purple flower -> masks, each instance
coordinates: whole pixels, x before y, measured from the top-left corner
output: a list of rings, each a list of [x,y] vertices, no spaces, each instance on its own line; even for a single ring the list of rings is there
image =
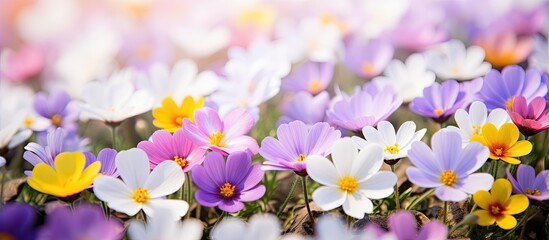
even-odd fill
[[[69,131],[74,131],[77,127],[78,114],[78,110],[74,105],[70,104],[71,100],[70,96],[67,92],[63,91],[52,92],[48,97],[44,92],[37,93],[33,100],[33,105],[36,112],[40,115],[45,118],[50,119],[51,125],[55,128],[62,127]]]
[[[512,184],[513,192],[523,194],[532,200],[541,201],[549,200],[549,170],[542,170],[536,177],[535,169],[528,165],[524,164],[520,164],[517,170],[516,179],[513,176],[507,168],[507,177]]]
[[[167,160],[176,162],[180,166],[184,172],[189,172],[193,166],[202,164],[206,150],[201,148],[190,140],[184,136],[183,130],[179,128],[173,135],[165,130],[157,130],[151,137],[151,141],[141,141],[137,147],[145,151],[149,159],[151,169],[153,169],[162,162]]]
[[[512,65],[504,68],[501,73],[496,70],[492,70],[487,73],[484,78],[484,82],[479,94],[480,97],[487,106],[488,110],[492,110],[496,108],[501,108],[503,109],[512,108],[513,103],[515,96],[524,96],[527,100],[529,102],[538,96],[544,97],[547,94],[548,86],[542,83],[541,79],[541,75],[536,69],[529,69],[525,72],[520,66]]]
[[[219,152],[226,155],[236,151],[244,151],[248,148],[253,154],[257,153],[258,148],[257,141],[253,138],[246,135],[254,125],[255,121],[253,115],[243,109],[236,109],[230,112],[221,120],[217,112],[210,108],[204,107],[194,112],[194,124],[185,118],[183,125],[184,136],[203,148]]]
[[[312,94],[315,95],[325,90],[332,80],[333,75],[334,71],[334,64],[327,62],[308,62],[299,66],[290,76],[286,77],[283,81],[282,86],[284,90],[296,92],[301,91],[307,91]]]
[[[388,86],[379,91],[376,85],[369,83],[371,84],[365,84],[362,90],[356,89],[354,94],[349,97],[344,94],[335,101],[332,108],[327,111],[327,116],[330,122],[349,130],[358,131],[367,126],[376,126],[378,122],[385,120],[402,104],[402,99],[396,95],[392,88]]]
[[[310,155],[320,155],[325,157],[329,154],[332,145],[341,135],[340,131],[336,130],[327,123],[321,122],[314,124],[310,129],[302,121],[294,121],[287,124],[283,124],[277,128],[277,132],[278,140],[272,137],[267,137],[262,141],[259,153],[267,160],[262,167],[263,170],[291,170],[295,172],[299,175],[307,175],[306,169],[305,158]]]
[[[480,77],[470,81],[466,81],[460,82],[460,92],[465,92],[466,96],[465,97],[465,101],[464,106],[467,106],[476,101],[479,100],[479,92],[482,87],[483,83],[483,79]]]
[[[109,176],[118,177],[119,175],[115,164],[115,160],[117,153],[117,151],[113,149],[108,148],[104,148],[106,149],[103,149],[98,153],[97,158],[91,153],[89,152],[84,152],[85,158],[86,158],[86,162],[85,167],[89,166],[91,164],[96,161],[102,162],[101,163],[101,167],[99,172],[100,174]]]
[[[211,152],[207,155],[203,166],[199,165],[195,166],[191,171],[191,176],[193,181],[199,188],[195,193],[196,200],[203,206],[212,207],[218,206],[221,210],[232,213],[239,211],[244,207],[243,202],[249,202],[257,200],[263,196],[266,190],[265,186],[258,184],[263,177],[264,173],[259,164],[251,165],[251,154],[247,151],[238,151],[230,154],[225,162],[222,155],[217,152]]]
[[[295,120],[303,121],[305,123],[309,125],[324,121],[326,114],[326,110],[329,106],[330,98],[329,94],[325,91],[322,92],[315,96],[314,96],[307,92],[302,91],[294,95],[291,101],[285,104],[282,108],[282,113],[284,114],[277,122],[277,127],[281,124],[288,123]]]
[[[546,85],[547,90],[548,88],[548,94],[547,92],[545,96],[544,96],[547,102],[548,100],[549,102],[549,73],[548,72],[542,73],[541,78],[543,84]]]
[[[378,40],[363,41],[362,39],[356,38],[349,43],[346,49],[345,60],[345,64],[352,72],[361,77],[366,78],[371,78],[381,73],[392,58],[394,53],[394,49],[392,45],[386,41]]]
[[[39,234],[39,239],[94,239],[117,240],[122,238],[124,229],[122,224],[118,219],[114,218],[107,219],[102,212],[101,208],[96,205],[80,204],[72,211],[67,207],[59,207],[46,216],[46,223],[42,228]]]
[[[445,121],[460,108],[464,108],[470,99],[467,98],[467,92],[461,91],[460,88],[460,84],[454,80],[446,80],[442,84],[436,83],[428,87],[423,90],[423,97],[414,98],[409,106],[412,111],[419,115],[431,118],[437,122],[442,123]]]
[[[441,201],[451,201],[458,202],[466,199],[468,194],[472,194],[479,190],[489,190],[494,180],[490,174],[484,173],[473,173],[477,170],[485,163],[490,153],[486,147],[476,142],[471,142],[462,149],[462,141],[459,133],[448,131],[439,131],[433,135],[431,142],[432,150],[423,142],[419,141],[413,143],[411,148],[408,152],[408,157],[414,166],[409,167],[406,171],[409,180],[417,186],[428,188],[436,188],[435,194]]]
[[[417,223],[415,218],[413,214],[407,211],[399,211],[390,215],[388,221],[389,228],[391,232],[395,235],[398,240],[422,240],[426,239],[431,240],[443,240],[447,239],[448,230],[446,226],[442,223],[436,220],[432,220],[424,224],[418,232]]]
[[[5,239],[30,240],[36,239],[36,232],[33,228],[36,218],[36,210],[32,207],[28,205],[19,203],[7,203],[4,207],[0,209],[0,235]]]

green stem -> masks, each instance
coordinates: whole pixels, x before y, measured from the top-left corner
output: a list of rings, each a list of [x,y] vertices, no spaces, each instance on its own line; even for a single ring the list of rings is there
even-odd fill
[[[313,231],[313,235],[315,232],[315,224],[314,220],[313,215],[310,208],[309,203],[308,193],[307,188],[307,176],[303,176],[302,186],[303,188],[303,193],[306,207],[309,217],[311,221],[311,226]]]
[[[410,210],[418,204],[422,202],[426,199],[430,197],[434,194],[434,189],[432,189],[426,192],[411,203],[406,207],[406,210]]]
[[[110,218],[110,211],[108,206],[106,202],[102,201],[101,200],[101,204],[103,208],[105,216],[107,219]]]
[[[444,201],[444,206],[442,220],[443,218],[443,222],[446,226],[447,222],[447,218],[448,206],[448,202],[446,201]]]
[[[531,214],[526,214],[523,216],[523,220],[521,229],[520,234],[518,239],[523,239],[523,235],[524,236],[527,224],[527,223],[532,217],[536,215],[537,211],[535,210],[537,210],[535,206],[533,206],[532,209]]]
[[[297,176],[293,182],[293,183],[287,196],[283,202],[278,212],[277,213],[277,217],[281,217],[280,216],[283,212],[286,206],[292,198],[293,196],[293,194],[300,180],[299,176],[298,178]]]
[[[544,165],[543,164],[543,169],[549,169],[549,158],[546,158],[549,150],[549,131],[547,131],[545,132],[545,136],[543,139],[543,146],[540,160],[543,161]]]
[[[499,161],[502,161],[500,160],[493,160],[492,167],[492,173],[491,173],[494,177],[494,179],[497,179],[499,165]]]
[[[185,183],[187,185],[186,192],[187,202],[189,205],[189,209],[192,204],[193,200],[192,189],[192,184],[191,180],[190,173],[188,173],[186,174],[187,180]],[[190,214],[189,212],[186,216],[187,220],[188,219],[190,218]]]
[[[400,210],[401,208],[400,202],[399,195],[398,180],[395,184],[394,189],[394,194],[395,200],[396,210]],[[396,176],[396,172],[395,165],[390,165],[392,171]]]

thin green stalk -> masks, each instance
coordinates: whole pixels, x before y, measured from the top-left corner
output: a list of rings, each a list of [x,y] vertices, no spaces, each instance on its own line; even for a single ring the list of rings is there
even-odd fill
[[[406,210],[410,210],[418,204],[422,202],[426,199],[430,197],[434,194],[434,189],[431,189],[423,194],[414,201],[407,206],[406,209]]]
[[[307,176],[303,176],[303,180],[302,183],[304,198],[306,207],[309,217],[311,221],[311,225],[313,232],[314,235],[315,231],[315,222],[309,205],[309,201],[307,187]]]
[[[297,175],[295,179],[293,182],[289,192],[287,196],[283,202],[278,212],[277,213],[277,217],[281,217],[280,216],[283,212],[286,206],[292,198],[293,196],[293,194],[297,186],[299,181],[300,181],[300,177],[297,177]]]
[[[494,172],[490,173],[494,176],[494,179],[497,179],[499,164],[499,162],[502,160],[493,160],[492,167],[492,171]]]
[[[191,180],[190,173],[188,173],[186,174],[187,180],[185,183],[186,186],[187,184],[186,191],[186,195],[187,199],[186,200],[189,205],[189,208],[192,204],[193,199],[192,192],[192,184]],[[188,219],[190,218],[190,214],[189,212],[186,216],[187,220]]]
[[[527,224],[528,221],[534,216],[535,216],[537,211],[536,206],[533,206],[532,209],[531,214],[526,214],[523,216],[522,225],[519,237],[518,239],[523,239],[523,235],[524,236]]]
[[[400,202],[399,195],[398,180],[395,184],[394,189],[394,194],[395,200],[396,210],[400,210],[401,208]],[[392,172],[396,174],[396,171],[394,163],[393,165],[390,165]]]
[[[105,216],[108,220],[110,217],[110,211],[108,206],[106,202],[105,201],[101,201],[101,205],[104,211]]]
[[[448,202],[446,201],[444,201],[444,206],[442,218],[443,218],[443,222],[446,226],[447,222],[447,218],[448,206]]]

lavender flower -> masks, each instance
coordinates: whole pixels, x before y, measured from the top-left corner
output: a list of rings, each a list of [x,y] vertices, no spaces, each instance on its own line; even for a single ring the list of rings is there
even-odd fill
[[[329,106],[330,98],[328,93],[324,91],[320,93],[315,96],[305,91],[301,91],[294,95],[291,101],[285,104],[282,108],[282,113],[284,114],[277,122],[277,126],[297,120],[304,122],[308,125],[312,125],[318,122],[324,121],[326,114],[326,110]]]
[[[517,170],[516,179],[509,171],[507,168],[507,177],[512,184],[513,192],[523,194],[532,200],[541,201],[549,200],[549,170],[543,170],[536,176],[534,168],[528,165],[524,164],[520,164]]]
[[[400,211],[392,214],[389,217],[388,223],[390,231],[395,235],[398,240],[421,240],[425,239],[434,240],[443,240],[447,239],[448,230],[446,226],[442,223],[436,220],[432,220],[424,224],[418,232],[417,223],[415,218],[413,214],[407,211]]]
[[[78,113],[78,109],[74,105],[70,104],[71,100],[70,96],[67,92],[63,91],[52,92],[48,97],[44,92],[37,93],[33,100],[33,105],[36,112],[43,117],[49,119],[51,122],[51,126],[55,128],[62,127],[69,131],[74,131],[77,127]]]
[[[295,92],[302,91],[306,91],[314,95],[319,93],[325,90],[332,80],[333,75],[334,71],[334,64],[329,62],[308,62],[301,65],[289,76],[284,79],[282,85],[283,89],[286,90]]]
[[[441,123],[445,122],[451,115],[455,113],[458,109],[466,107],[465,105],[471,100],[467,98],[467,92],[460,90],[460,84],[454,80],[447,80],[441,84],[435,83],[429,87],[425,88],[423,91],[423,97],[414,98],[410,105],[410,109],[417,114],[423,116],[432,118],[435,121]]]
[[[0,209],[0,236],[4,239],[31,240],[36,239],[36,232],[33,228],[36,218],[36,210],[32,207],[28,205],[24,204],[16,203],[7,203],[4,207]]]
[[[102,162],[101,163],[101,167],[99,172],[100,174],[109,176],[118,177],[119,175],[115,164],[115,160],[117,153],[117,151],[113,149],[108,148],[104,148],[106,149],[103,149],[98,153],[97,158],[91,153],[89,152],[84,152],[85,158],[86,158],[86,162],[85,167],[89,166],[91,164],[96,161]]]
[[[207,155],[203,166],[197,164],[191,171],[191,176],[193,181],[199,188],[195,193],[196,200],[203,206],[212,207],[218,206],[221,210],[232,213],[236,212],[244,208],[243,202],[249,202],[257,200],[263,196],[266,190],[265,185],[257,185],[263,177],[264,173],[260,168],[260,164],[255,164],[251,166],[251,152],[238,151],[229,154],[226,164],[221,154],[217,152],[211,152]]]
[[[345,61],[345,65],[358,76],[365,78],[371,78],[381,73],[385,68],[393,56],[394,50],[393,46],[385,41],[377,40],[364,41],[359,38],[352,40],[346,48]]]

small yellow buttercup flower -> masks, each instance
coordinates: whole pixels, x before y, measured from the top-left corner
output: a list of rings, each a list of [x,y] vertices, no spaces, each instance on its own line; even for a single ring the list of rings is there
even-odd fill
[[[201,97],[195,101],[191,96],[188,96],[183,99],[182,103],[178,106],[172,98],[168,97],[164,98],[160,107],[153,109],[152,113],[154,118],[153,123],[156,127],[163,129],[172,133],[176,131],[182,127],[183,119],[187,118],[194,123],[194,111],[204,105],[204,99]]]
[[[27,181],[29,185],[37,191],[59,197],[67,197],[81,192],[91,185],[96,176],[98,176],[101,165],[99,161],[94,162],[84,169],[85,165],[85,157],[83,153],[77,152],[63,152],[56,156],[54,163],[54,168],[45,163],[40,163],[36,165],[32,171],[32,175]]]
[[[490,149],[490,159],[496,160],[500,159],[511,164],[519,164],[522,162],[515,157],[525,156],[530,153],[532,149],[532,143],[526,140],[518,141],[520,132],[517,127],[512,123],[506,123],[501,126],[499,130],[491,123],[486,123],[482,128],[482,135],[473,135],[470,140],[479,142]]]
[[[494,183],[490,192],[484,191],[485,190],[477,191],[473,196],[473,201],[481,208],[473,213],[479,217],[478,224],[482,226],[489,226],[495,223],[501,228],[507,230],[513,228],[517,225],[517,221],[513,215],[523,212],[528,208],[529,202],[528,198],[522,194],[516,194],[511,196],[512,186],[508,180],[504,179],[497,179]]]

